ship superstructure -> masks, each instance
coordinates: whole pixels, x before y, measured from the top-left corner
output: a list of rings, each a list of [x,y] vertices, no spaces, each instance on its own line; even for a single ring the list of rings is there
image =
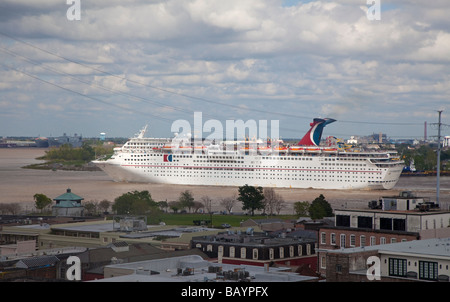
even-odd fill
[[[332,189],[392,189],[397,182],[404,166],[396,151],[370,151],[343,147],[334,137],[328,138],[324,147],[320,145],[323,128],[336,120],[330,119],[314,119],[311,128],[298,144],[288,145],[279,140],[254,140],[210,142],[204,141],[197,145],[192,139],[145,138],[146,128],[119,148],[115,148],[113,156],[107,160],[97,160],[93,162],[107,173],[116,182],[139,182],[171,184],[224,186],[241,186],[246,184],[254,186],[270,187]]]

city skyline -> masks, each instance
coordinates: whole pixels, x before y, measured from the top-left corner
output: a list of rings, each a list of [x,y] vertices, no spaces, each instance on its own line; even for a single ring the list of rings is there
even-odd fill
[[[437,134],[430,125],[437,122],[437,110],[443,110],[442,123],[448,123],[448,99],[450,84],[448,50],[450,46],[449,21],[444,12],[450,8],[450,4],[444,1],[425,3],[418,1],[378,1],[380,12],[379,20],[371,20],[367,13],[370,8],[365,0],[327,1],[216,1],[210,0],[124,1],[68,1],[46,0],[29,2],[7,0],[0,3],[0,130],[0,136],[57,136],[77,133],[87,137],[96,137],[103,131],[110,137],[130,137],[148,123],[148,136],[163,137],[172,136],[171,126],[177,119],[192,121],[195,112],[202,112],[205,120],[279,120],[280,136],[286,138],[300,138],[315,117],[329,117],[338,121],[325,129],[324,134],[338,137],[365,136],[382,132],[393,138],[424,138],[424,122],[429,125],[428,138]]]

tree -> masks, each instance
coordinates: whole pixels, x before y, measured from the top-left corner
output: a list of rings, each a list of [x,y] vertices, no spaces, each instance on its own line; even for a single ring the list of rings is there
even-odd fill
[[[309,208],[310,217],[313,219],[320,219],[324,217],[328,217],[333,216],[333,212],[331,207],[329,203],[325,200],[325,198],[321,193],[320,196],[315,199],[311,204]]]
[[[229,214],[231,214],[233,208],[237,201],[236,195],[232,197],[226,197],[221,199],[220,204],[220,205],[224,207],[226,211],[228,211]]]
[[[169,207],[169,202],[168,204],[167,200],[163,201],[160,201],[157,203],[159,208],[163,211],[166,212],[167,212],[167,210]]]
[[[206,209],[206,211],[210,214],[212,214],[212,200],[209,196],[205,195],[201,197],[202,203]]]
[[[50,205],[52,202],[52,200],[50,198],[43,194],[35,194],[33,197],[35,201],[35,205],[37,209],[41,210],[42,213],[43,209]]]
[[[258,209],[262,209],[264,208],[263,199],[264,199],[263,188],[259,187],[250,186],[246,185],[239,187],[238,192],[239,190],[239,196],[237,199],[243,203],[243,205],[242,209],[245,210],[249,210],[251,211],[251,215],[254,216],[254,211]]]
[[[108,212],[109,209],[111,205],[111,202],[105,199],[99,202],[98,206],[103,212],[104,213]]]
[[[97,214],[98,204],[98,202],[94,201],[88,201],[84,203],[84,207],[88,215],[92,215],[90,216]]]
[[[300,202],[301,201],[294,203],[294,209],[296,214],[300,217],[304,217],[309,216],[309,210],[310,206],[309,202],[306,201]]]
[[[22,207],[17,203],[1,203],[0,206],[0,213],[2,214],[6,214],[17,215],[22,209]]]
[[[171,210],[175,213],[177,213],[182,207],[180,206],[180,202],[178,201],[171,201],[167,203],[169,204],[168,205]]]
[[[151,197],[150,193],[147,191],[138,191],[134,190],[136,191],[126,193],[116,198],[112,206],[113,212],[114,210],[117,214],[126,215],[139,215],[146,214],[150,212],[155,208],[157,208],[157,204]]]
[[[264,200],[263,198],[264,210],[265,212],[270,215],[274,215],[274,211],[275,212],[279,213],[284,206],[284,200],[281,195],[276,193],[273,188],[264,188]]]
[[[179,202],[181,207],[184,208],[188,208],[190,213],[191,211],[191,209],[194,205],[194,198],[192,194],[189,190],[187,190],[185,191],[180,193]]]

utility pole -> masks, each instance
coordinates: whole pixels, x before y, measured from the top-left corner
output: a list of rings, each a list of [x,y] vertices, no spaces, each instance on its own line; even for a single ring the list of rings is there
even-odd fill
[[[438,140],[437,159],[437,179],[436,198],[436,203],[439,207],[440,191],[440,163],[441,143],[441,125],[442,127],[441,118],[442,110],[439,110],[438,112],[439,116],[438,121]]]
[[[438,138],[437,158],[437,175],[436,196],[436,205],[439,206],[440,202],[440,164],[441,144],[441,128],[444,127],[450,127],[450,125],[441,123],[441,115],[443,111],[444,110],[438,110],[439,117],[438,118],[438,123],[434,123],[431,125],[436,126],[437,126],[438,133],[437,140]]]

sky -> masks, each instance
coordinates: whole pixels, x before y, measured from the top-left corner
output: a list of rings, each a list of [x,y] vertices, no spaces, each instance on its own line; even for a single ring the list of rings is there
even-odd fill
[[[278,121],[280,138],[302,138],[314,118],[334,118],[336,122],[325,127],[324,135],[345,138],[382,133],[393,139],[406,138],[423,139],[426,126],[428,138],[436,134],[437,111],[442,110],[442,122],[449,124],[450,94],[450,1],[394,0],[345,0],[339,1],[261,0],[35,0],[1,0],[0,5],[0,136],[56,136],[76,133],[85,137],[98,137],[100,132],[105,132],[107,137],[131,137],[147,124],[147,137],[170,137],[174,135],[173,125],[182,120],[193,126],[195,112],[202,114],[201,126],[212,120],[218,120],[226,128],[226,121],[267,121],[266,133],[270,133],[271,121]],[[211,133],[200,126],[199,131],[205,137]],[[442,135],[450,135],[448,128]]]

